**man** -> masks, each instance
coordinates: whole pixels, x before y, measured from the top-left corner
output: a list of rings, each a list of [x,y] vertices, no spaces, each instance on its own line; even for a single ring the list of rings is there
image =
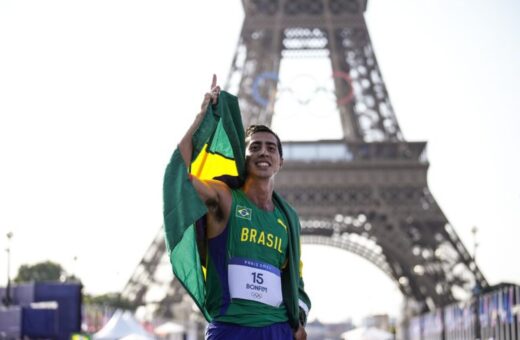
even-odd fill
[[[200,139],[199,130],[204,130],[209,123],[204,123],[212,104],[216,105],[220,95],[220,89],[216,84],[216,76],[212,78],[211,92],[206,94],[199,114],[179,144],[178,148],[186,169],[191,169],[189,180],[196,193],[207,209],[204,218],[200,219],[204,225],[202,253],[204,281],[203,289],[188,290],[210,322],[206,332],[206,339],[272,339],[277,340],[306,339],[304,325],[310,302],[304,291],[299,264],[299,223],[293,209],[274,192],[274,179],[283,164],[282,146],[277,135],[267,127],[260,125],[253,126],[247,129],[245,141],[245,177],[238,188],[233,188],[222,178],[201,178],[193,173],[192,164],[202,158],[204,163],[207,156],[192,158],[194,141]],[[175,262],[181,261],[174,248],[176,243],[170,241],[172,232],[167,219],[173,214],[165,209],[165,222],[168,248],[173,249],[171,257],[175,274],[185,286],[190,286],[191,281],[175,271]],[[232,139],[233,129],[223,137],[214,137],[219,129],[218,124],[211,132],[211,140],[220,138],[217,145]],[[226,110],[224,106],[214,119],[226,119]],[[186,170],[174,168],[180,176]],[[228,100],[228,93],[219,100]],[[165,177],[165,186],[169,175],[171,168]],[[237,124],[237,118],[233,118],[233,123]],[[173,156],[170,165],[175,162]]]

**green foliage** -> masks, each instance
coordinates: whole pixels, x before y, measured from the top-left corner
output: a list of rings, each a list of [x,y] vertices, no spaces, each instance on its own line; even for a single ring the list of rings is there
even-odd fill
[[[18,273],[14,281],[18,283],[24,282],[28,282],[35,281],[33,282],[48,281],[60,281],[60,279],[64,273],[63,268],[58,264],[50,261],[46,261],[32,265],[23,265],[19,268]]]
[[[84,304],[88,304],[105,306],[111,307],[115,309],[121,309],[130,310],[134,311],[138,306],[131,301],[122,297],[120,293],[107,293],[101,295],[93,296],[95,295],[84,294],[83,299]]]
[[[46,261],[31,265],[23,265],[19,267],[18,273],[14,280],[16,283],[31,282],[41,282],[48,281],[55,282],[55,281],[62,282],[69,281],[79,282],[79,279],[72,275],[68,275],[61,265],[57,263],[50,261]]]

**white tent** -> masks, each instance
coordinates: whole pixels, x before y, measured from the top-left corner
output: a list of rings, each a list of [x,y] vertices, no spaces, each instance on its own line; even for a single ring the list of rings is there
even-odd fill
[[[147,340],[154,339],[149,336],[138,335],[134,334],[130,334],[120,339],[121,340]]]
[[[117,340],[131,335],[152,340],[153,336],[148,333],[139,323],[133,316],[129,311],[124,312],[120,310],[117,310],[112,317],[108,322],[101,330],[94,334],[93,338],[96,340]]]
[[[184,326],[174,322],[169,321],[157,327],[156,327],[154,331],[156,335],[163,336],[171,334],[183,334],[185,330]]]
[[[345,340],[390,340],[394,339],[393,334],[384,331],[374,327],[361,327],[342,333],[341,338]]]

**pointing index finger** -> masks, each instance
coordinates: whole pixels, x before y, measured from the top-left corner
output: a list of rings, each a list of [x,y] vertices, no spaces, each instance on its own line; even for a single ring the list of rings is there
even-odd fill
[[[211,88],[212,89],[216,86],[217,82],[217,79],[216,74],[213,74]]]

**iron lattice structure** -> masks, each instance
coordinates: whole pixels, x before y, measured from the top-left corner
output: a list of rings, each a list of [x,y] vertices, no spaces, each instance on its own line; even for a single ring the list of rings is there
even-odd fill
[[[245,19],[226,87],[231,93],[238,93],[244,124],[271,124],[277,92],[277,76],[283,58],[324,56],[330,59],[338,110],[344,138],[340,140],[284,142],[284,169],[277,176],[277,190],[296,207],[301,217],[303,242],[338,247],[360,255],[378,267],[392,279],[417,313],[453,302],[469,294],[476,288],[486,288],[488,284],[478,267],[435,201],[427,185],[428,162],[425,155],[426,142],[405,142],[392,107],[372,46],[364,16],[368,0],[243,0]],[[160,232],[126,287],[123,295],[142,303],[155,280],[158,264],[164,256],[165,249]],[[157,301],[165,311],[171,302],[180,301],[183,291],[175,280],[170,280],[163,289],[163,298]]]

